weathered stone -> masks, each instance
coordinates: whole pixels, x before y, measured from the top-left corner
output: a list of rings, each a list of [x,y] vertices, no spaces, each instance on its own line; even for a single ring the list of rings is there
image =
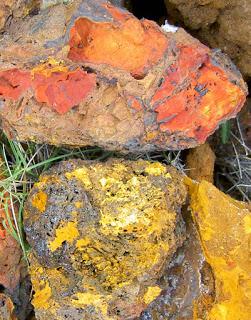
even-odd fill
[[[196,228],[191,220],[191,216],[187,213],[185,217],[186,227],[186,240],[183,244],[177,251],[173,257],[171,263],[168,264],[159,283],[164,289],[161,295],[153,301],[148,308],[144,311],[139,319],[142,320],[161,320],[165,319],[180,320],[192,320],[203,319],[206,312],[212,305],[215,298],[214,278],[210,267],[206,261],[202,250]],[[198,317],[194,318],[195,312]]]
[[[11,20],[15,21],[16,18],[23,17],[28,15],[35,11],[33,10],[39,9],[39,1],[41,0],[18,0],[20,1],[14,0],[1,0],[0,5],[0,32],[3,32],[5,27],[7,28],[9,26],[7,25],[11,23]]]
[[[251,21],[251,4],[250,0],[169,0],[165,0],[170,17],[176,22],[183,22],[187,28],[194,31],[197,37],[212,47],[220,48],[232,58],[245,76],[250,77],[251,75],[251,24],[246,22]]]
[[[197,181],[200,181],[205,180],[210,182],[213,183],[214,179],[214,173],[215,155],[213,151],[208,143],[206,143],[202,145],[190,150],[186,159],[187,173],[189,177]]]
[[[0,320],[17,320],[17,319],[14,313],[14,307],[13,303],[9,297],[2,293],[0,293]]]
[[[244,103],[247,90],[240,74],[228,59],[220,52],[211,50],[189,35],[181,28],[174,32],[166,32],[153,22],[146,20],[139,20],[125,10],[115,7],[103,0],[75,0],[66,5],[61,4],[49,7],[36,15],[30,15],[11,24],[0,42],[0,114],[4,131],[11,137],[19,140],[52,143],[50,144],[76,146],[97,145],[109,149],[129,152],[170,149],[181,149],[195,146],[204,142],[208,136],[214,132],[219,122],[235,116]]]
[[[188,181],[190,186],[191,200],[191,206],[193,217],[198,229],[205,256],[213,271],[215,280],[215,291],[216,297],[213,306],[207,310],[204,316],[206,320],[249,320],[251,312],[251,262],[250,258],[251,224],[251,205],[231,198],[220,191],[209,182],[203,181],[199,184],[195,184]],[[195,319],[198,319],[196,312]]]
[[[61,163],[42,176],[29,195],[25,210],[24,223],[27,238],[32,248],[30,270],[34,293],[33,302],[38,320],[49,319],[99,320],[104,319],[134,319],[161,293],[162,288],[158,281],[176,249],[184,242],[184,225],[180,212],[186,197],[186,189],[183,183],[183,176],[173,168],[157,163],[152,163],[141,160],[135,162],[114,160],[103,163],[75,160]]]
[[[30,302],[30,281],[27,274],[27,265],[23,258],[21,247],[19,242],[14,238],[13,233],[17,232],[15,227],[14,216],[15,214],[18,221],[18,208],[15,203],[13,207],[12,206],[9,195],[1,186],[0,211],[0,283],[2,296],[0,294],[0,320],[13,320],[17,318],[19,320],[26,320],[32,309]],[[0,158],[0,182],[5,179],[5,162]]]

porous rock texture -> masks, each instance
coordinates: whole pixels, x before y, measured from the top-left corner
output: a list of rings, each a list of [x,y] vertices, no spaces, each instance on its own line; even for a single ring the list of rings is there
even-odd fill
[[[114,7],[104,0],[75,0],[49,7],[19,19],[15,19],[6,27],[0,42],[0,115],[3,129],[12,138],[24,141],[30,140],[58,145],[79,146],[98,145],[107,149],[129,152],[170,149],[182,149],[195,146],[204,142],[208,136],[214,132],[220,122],[235,116],[244,103],[247,92],[246,86],[239,72],[226,56],[220,52],[211,50],[189,35],[181,28],[174,32],[166,32],[154,22],[147,20],[139,20],[124,9]]]
[[[183,177],[174,168],[141,160],[133,162],[112,159],[105,163],[77,160],[61,163],[42,176],[31,192],[25,207],[24,225],[28,241],[32,247],[30,272],[34,291],[33,302],[37,320],[51,319],[97,320],[108,319],[135,319],[156,298],[161,294],[162,289],[158,281],[175,251],[184,241],[184,224],[180,212],[186,198],[186,188],[183,182]]]
[[[190,185],[191,206],[194,222],[196,223],[205,257],[212,269],[215,281],[215,299],[212,305],[206,311],[202,319],[211,320],[249,320],[251,312],[251,265],[250,254],[251,232],[251,208],[250,204],[235,200],[226,195],[210,183],[206,181],[199,183],[192,183],[188,180],[188,185]],[[201,318],[197,313],[195,307],[195,319]]]
[[[205,43],[214,48],[220,48],[231,57],[240,69],[243,75],[250,78],[251,74],[251,4],[250,0],[165,0],[170,18],[177,23],[179,22],[194,33],[197,37]]]

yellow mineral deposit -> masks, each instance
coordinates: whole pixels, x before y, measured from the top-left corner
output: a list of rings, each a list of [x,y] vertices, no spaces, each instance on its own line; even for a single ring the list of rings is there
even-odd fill
[[[197,226],[205,256],[213,271],[215,279],[215,283],[216,297],[213,305],[206,316],[208,320],[251,320],[251,250],[250,246],[251,240],[251,205],[234,200],[220,191],[209,182],[203,181],[197,184],[187,180],[189,186],[191,197],[191,207],[194,220]]]
[[[75,171],[68,173],[68,172],[65,174],[67,178],[68,179],[75,178],[79,180],[84,184],[85,188],[90,188],[91,186],[91,181],[88,175],[88,169],[84,166],[80,168],[75,170]]]
[[[152,301],[158,297],[161,291],[161,288],[157,286],[153,286],[155,287],[148,287],[143,299],[144,299],[144,301],[147,305],[152,302]]]
[[[41,213],[45,211],[47,201],[47,197],[46,193],[42,192],[44,191],[39,191],[38,193],[34,195],[32,201],[32,205],[41,212]]]
[[[75,222],[68,222],[68,223],[62,226],[61,226],[57,229],[56,230],[56,236],[54,240],[49,243],[49,248],[50,248],[52,252],[59,248],[62,244],[62,243],[66,241],[70,243],[71,243],[79,236],[79,232],[77,228],[77,223]]]

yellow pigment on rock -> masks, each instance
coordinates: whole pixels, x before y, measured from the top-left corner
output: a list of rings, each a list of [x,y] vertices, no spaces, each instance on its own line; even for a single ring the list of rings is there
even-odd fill
[[[250,222],[251,212],[248,204],[233,199],[221,192],[209,182],[203,181],[198,184],[192,184],[191,181],[187,180],[191,195],[191,207],[194,220],[198,228],[202,245],[207,261],[211,266],[214,274],[215,280],[216,300],[212,308],[208,312],[206,320],[251,320],[251,272],[250,245],[251,241]]]
[[[76,203],[75,201],[75,206],[78,210],[79,209],[83,207],[83,202],[78,201]]]
[[[56,236],[54,240],[49,243],[49,248],[50,248],[52,252],[56,250],[61,246],[64,241],[71,243],[79,236],[79,232],[77,228],[77,223],[75,222],[68,222],[65,226],[59,227],[56,231]]]
[[[145,172],[151,175],[162,175],[166,173],[166,167],[160,163],[158,162],[153,162],[155,163],[150,163],[147,167],[146,165]]]
[[[46,206],[47,202],[47,194],[42,191],[40,191],[34,195],[32,199],[32,205],[41,212],[41,213],[45,211]]]
[[[91,181],[89,177],[88,170],[89,169],[84,166],[80,168],[73,171],[74,172],[69,172],[65,174],[66,178],[69,179],[75,178],[82,182],[86,188],[90,188],[92,185]]]
[[[31,74],[34,79],[36,73],[37,74],[41,74],[47,77],[49,77],[53,74],[51,73],[65,72],[63,73],[68,72],[68,67],[64,66],[62,61],[55,60],[54,58],[50,57],[47,61],[37,66],[31,70]]]
[[[158,297],[161,292],[161,288],[157,286],[152,286],[154,287],[149,287],[147,288],[147,292],[145,293],[144,298],[143,297],[145,303],[148,304],[150,303]]]
[[[113,169],[102,176],[98,181],[102,189],[102,193],[96,192],[92,196],[96,206],[100,208],[100,232],[109,237],[116,237],[120,234],[133,233],[138,236],[135,242],[131,241],[131,246],[130,251],[135,251],[135,255],[122,257],[119,261],[108,255],[106,257],[102,254],[104,244],[97,239],[95,230],[92,235],[89,231],[89,237],[78,240],[76,245],[78,250],[82,252],[82,258],[87,265],[91,263],[95,268],[96,272],[105,273],[103,284],[106,287],[114,287],[118,286],[122,287],[132,282],[135,277],[139,277],[154,264],[160,261],[162,255],[166,255],[170,249],[169,243],[161,237],[164,228],[171,228],[175,226],[176,218],[176,213],[171,211],[167,206],[164,191],[150,183],[149,178],[143,175],[128,177],[127,180],[123,179],[123,175],[126,171],[126,167],[121,164],[113,165]],[[162,173],[166,174],[166,167],[161,164],[143,163],[148,165],[146,167],[153,175]],[[67,178],[77,176],[85,185],[86,177],[91,176],[90,169],[88,173],[84,168],[84,174],[80,174],[76,175],[76,169],[73,174],[67,173]],[[158,243],[150,242],[149,238],[152,233],[158,239]],[[146,186],[143,193],[140,191],[142,186]],[[117,189],[113,194],[111,191],[112,187]],[[80,168],[77,172],[81,172]]]
[[[35,308],[44,309],[48,308],[49,307],[49,303],[51,296],[51,289],[47,281],[45,284],[44,281],[41,281],[35,288],[34,283],[33,284],[33,289],[35,292],[33,296],[32,303]],[[38,287],[42,287],[42,289],[41,289]]]

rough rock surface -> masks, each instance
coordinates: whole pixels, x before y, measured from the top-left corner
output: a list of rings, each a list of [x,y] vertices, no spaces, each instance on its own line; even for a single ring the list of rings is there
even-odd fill
[[[12,19],[14,21],[13,22],[17,19],[28,15],[33,13],[35,13],[33,12],[39,8],[39,0],[1,0],[0,5],[0,33],[4,31],[6,27],[7,29],[11,22]]]
[[[184,239],[184,225],[180,212],[186,197],[186,190],[182,176],[174,168],[141,160],[135,162],[116,160],[110,160],[104,163],[76,160],[61,163],[42,176],[31,192],[26,205],[24,221],[27,238],[32,248],[30,272],[34,291],[33,302],[38,320],[49,319],[99,320],[104,319],[134,319],[157,297],[161,294],[162,289],[158,281],[176,249],[181,245]]]
[[[203,181],[198,184],[190,184],[191,202],[191,206],[193,217],[198,229],[202,245],[207,262],[211,265],[215,280],[215,300],[211,308],[208,309],[204,316],[208,320],[249,320],[251,312],[251,267],[250,252],[251,230],[251,205],[231,198],[220,191],[209,182]]]
[[[179,248],[173,257],[171,263],[168,264],[159,283],[163,289],[162,294],[154,300],[146,310],[142,314],[139,320],[162,320],[166,319],[179,320],[191,320],[204,319],[206,311],[210,309],[215,298],[214,278],[210,267],[206,261],[202,250],[196,228],[191,220],[190,214],[185,214],[186,230],[186,236],[187,238],[183,245]],[[197,318],[193,318],[196,311]]]
[[[176,22],[180,22],[195,33],[198,38],[209,45],[214,48],[220,48],[232,58],[245,76],[250,77],[251,75],[251,24],[249,23],[251,20],[251,4],[250,0],[165,0],[170,17]]]
[[[218,51],[212,51],[190,36],[181,28],[175,32],[166,32],[150,20],[139,20],[125,10],[115,7],[103,0],[74,0],[67,5],[59,4],[10,23],[0,42],[0,114],[4,131],[13,138],[25,141],[29,140],[54,144],[75,146],[98,145],[107,149],[127,151],[138,151],[170,149],[181,149],[195,146],[204,142],[208,136],[214,132],[220,122],[235,116],[244,103],[247,90],[240,74],[228,58]]]
[[[31,311],[30,298],[29,296],[31,287],[30,285],[30,281],[27,274],[27,267],[22,255],[22,251],[19,243],[13,236],[13,232],[15,232],[12,207],[10,201],[8,193],[1,190],[0,205],[0,289],[1,293],[0,298],[0,320],[13,320],[11,319],[25,320]],[[5,178],[4,173],[5,165],[4,167],[4,162],[0,157],[0,181]],[[16,215],[18,215],[18,209],[15,205],[14,210]],[[8,207],[8,215],[6,210]]]
[[[14,307],[13,303],[9,297],[2,293],[0,293],[0,320],[18,320],[14,313]]]

